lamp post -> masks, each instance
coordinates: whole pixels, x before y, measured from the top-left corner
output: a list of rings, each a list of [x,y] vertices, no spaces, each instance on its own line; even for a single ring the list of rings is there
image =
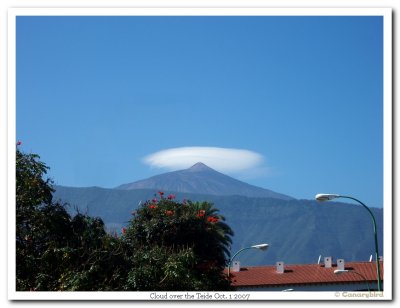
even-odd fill
[[[352,273],[357,275],[363,278],[366,283],[368,291],[369,293],[370,291],[370,287],[368,282],[366,278],[361,274],[353,270],[340,270],[338,269],[334,271],[334,274],[339,275],[343,274],[344,273]]]
[[[377,230],[375,217],[374,216],[372,212],[369,208],[368,206],[367,206],[359,200],[355,198],[349,196],[345,196],[336,194],[317,194],[314,198],[318,201],[327,201],[332,200],[338,198],[345,198],[353,200],[357,202],[363,206],[369,213],[371,215],[373,226],[374,233],[375,247],[376,262],[377,280],[378,291],[382,291],[382,287],[380,269],[379,257],[378,246]]]
[[[228,266],[228,277],[230,277],[230,270],[231,264],[234,258],[241,252],[248,249],[259,249],[263,251],[267,250],[269,246],[269,244],[266,244],[265,243],[261,244],[254,245],[247,247],[243,248],[236,252],[233,256],[229,261]]]

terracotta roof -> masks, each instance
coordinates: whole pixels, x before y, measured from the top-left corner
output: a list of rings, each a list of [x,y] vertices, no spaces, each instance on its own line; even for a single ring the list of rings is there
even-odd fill
[[[325,268],[324,264],[284,265],[285,273],[277,273],[276,266],[255,266],[241,267],[240,272],[230,272],[233,286],[244,287],[279,286],[286,285],[325,284],[350,283],[365,282],[361,276],[351,272],[338,275],[333,273],[337,269],[336,264],[332,264],[332,268]],[[365,277],[367,281],[376,282],[376,262],[345,262],[345,269],[354,271]],[[383,262],[380,262],[382,281],[383,279]]]

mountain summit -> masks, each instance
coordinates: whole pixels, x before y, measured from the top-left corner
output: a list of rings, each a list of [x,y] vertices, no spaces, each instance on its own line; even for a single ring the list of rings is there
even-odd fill
[[[203,163],[201,162],[199,162],[197,163],[188,169],[186,169],[187,171],[194,172],[199,172],[212,171],[216,172],[215,170],[209,167]]]
[[[250,197],[277,198],[277,199],[290,200],[294,198],[270,190],[248,184],[223,174],[215,170],[200,162],[187,169],[166,173],[131,183],[121,185],[115,188],[124,190],[143,189],[153,189],[165,191],[202,194],[219,195],[240,195]]]

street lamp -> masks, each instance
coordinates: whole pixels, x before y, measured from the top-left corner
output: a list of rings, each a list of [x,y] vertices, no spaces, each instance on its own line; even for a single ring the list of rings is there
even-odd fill
[[[258,249],[264,251],[268,249],[269,245],[264,243],[263,244],[251,245],[253,246],[246,247],[241,249],[233,255],[233,257],[229,260],[228,267],[228,277],[230,277],[230,270],[231,264],[234,258],[241,252],[248,249]]]
[[[367,279],[361,274],[353,270],[342,270],[338,269],[334,271],[334,274],[339,275],[343,274],[344,273],[352,273],[357,275],[363,278],[367,285],[367,288],[370,293],[370,287]]]
[[[318,201],[327,201],[332,200],[338,198],[345,198],[353,200],[357,202],[363,206],[369,213],[371,216],[373,224],[374,236],[375,244],[376,266],[377,275],[378,291],[382,291],[382,287],[380,269],[379,257],[378,246],[377,230],[375,217],[374,216],[372,212],[369,208],[368,206],[367,206],[359,200],[355,198],[349,196],[345,196],[336,194],[317,194],[314,198]]]

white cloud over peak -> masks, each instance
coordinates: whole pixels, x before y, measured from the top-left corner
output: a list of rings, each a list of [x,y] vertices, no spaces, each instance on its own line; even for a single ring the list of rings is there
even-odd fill
[[[144,157],[143,161],[152,167],[161,168],[172,170],[186,169],[199,162],[201,162],[214,169],[223,173],[240,173],[260,168],[264,161],[262,154],[243,149],[224,148],[216,147],[181,147],[163,150]]]

